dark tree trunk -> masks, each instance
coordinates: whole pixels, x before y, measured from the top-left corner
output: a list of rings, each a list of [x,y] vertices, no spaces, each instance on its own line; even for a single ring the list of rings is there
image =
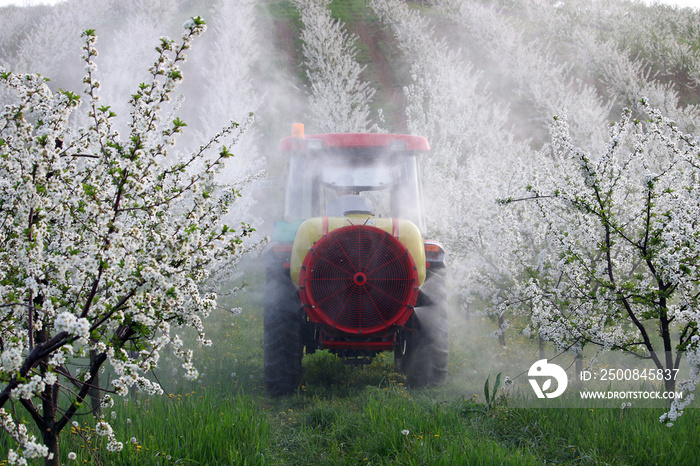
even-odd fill
[[[581,353],[581,354],[576,356],[575,361],[575,380],[577,381],[581,381],[581,374],[583,370],[583,354]]]
[[[42,415],[43,419],[43,425],[41,430],[42,440],[48,449],[49,454],[45,461],[45,465],[50,466],[59,466],[59,438],[55,423],[58,411],[57,407],[58,399],[58,385],[53,385],[46,388],[43,393],[43,411]]]
[[[505,330],[504,325],[505,327],[505,320],[503,315],[502,314],[498,316],[498,328],[499,330],[498,339],[501,346],[506,346]]]
[[[464,309],[464,316],[467,321],[469,321],[471,317],[470,306],[470,302],[466,300],[463,296],[460,295],[459,298],[460,305],[460,309]]]
[[[52,428],[48,428],[50,429],[45,429],[42,433],[42,438],[44,443],[48,449],[49,453],[48,458],[45,458],[45,466],[59,466],[59,437],[54,432]]]
[[[99,376],[99,372],[96,372],[88,394],[91,400],[91,404],[93,415],[95,419],[99,419],[101,415],[100,385]],[[95,362],[98,353],[94,350],[90,350],[90,362],[91,368]]]
[[[671,339],[670,327],[671,323],[668,317],[667,299],[662,296],[659,300],[660,314],[659,318],[664,349],[665,353],[663,359],[665,367],[664,374],[664,387],[667,392],[675,390],[675,383],[673,353],[674,348]],[[661,292],[667,292],[669,287],[663,284],[660,284],[659,288]]]

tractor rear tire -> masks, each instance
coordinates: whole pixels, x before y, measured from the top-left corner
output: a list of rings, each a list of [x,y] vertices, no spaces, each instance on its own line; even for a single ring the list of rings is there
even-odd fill
[[[449,353],[449,334],[447,301],[446,297],[444,271],[432,271],[421,288],[417,304],[412,317],[413,332],[405,332],[405,348],[404,353],[399,359],[399,368],[406,376],[409,387],[418,388],[438,384],[445,381],[448,373]]]
[[[284,272],[268,270],[265,287],[264,306],[264,379],[267,392],[272,396],[281,396],[290,394],[297,390],[301,381],[303,349],[303,342],[302,338],[303,324],[301,304],[297,290],[290,278]]]

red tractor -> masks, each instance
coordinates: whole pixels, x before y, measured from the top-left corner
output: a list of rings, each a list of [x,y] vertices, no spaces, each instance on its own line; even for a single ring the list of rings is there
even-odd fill
[[[445,286],[445,251],[438,242],[424,240],[426,226],[421,187],[420,157],[429,156],[429,145],[424,137],[390,134],[324,134],[303,136],[303,125],[295,124],[292,136],[282,139],[278,148],[288,161],[284,220],[275,223],[271,243],[265,251],[266,277],[264,304],[264,377],[267,390],[273,395],[284,395],[296,390],[301,380],[303,354],[326,349],[354,362],[368,362],[380,351],[394,351],[396,367],[405,374],[410,385],[416,387],[438,383],[446,378],[448,366],[448,328]]]

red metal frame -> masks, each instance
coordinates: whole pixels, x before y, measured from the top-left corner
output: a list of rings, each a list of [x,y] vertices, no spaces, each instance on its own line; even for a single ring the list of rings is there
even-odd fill
[[[384,351],[391,350],[394,345],[394,341],[344,341],[322,340],[321,342],[323,349],[344,350],[357,350],[380,351]]]

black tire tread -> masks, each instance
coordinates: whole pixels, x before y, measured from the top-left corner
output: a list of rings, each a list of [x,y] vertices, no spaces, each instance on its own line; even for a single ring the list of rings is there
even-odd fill
[[[423,284],[417,305],[414,311],[413,324],[415,328],[413,332],[407,332],[406,354],[402,356],[399,366],[406,375],[409,386],[416,388],[439,384],[445,381],[448,375],[449,357],[449,326],[444,274],[440,271],[432,273]]]
[[[302,333],[303,325],[300,300],[296,288],[288,276],[278,272],[268,270],[265,287],[264,310],[264,378],[266,389],[271,396],[282,396],[295,392],[300,385],[302,368],[301,362],[303,355]]]

